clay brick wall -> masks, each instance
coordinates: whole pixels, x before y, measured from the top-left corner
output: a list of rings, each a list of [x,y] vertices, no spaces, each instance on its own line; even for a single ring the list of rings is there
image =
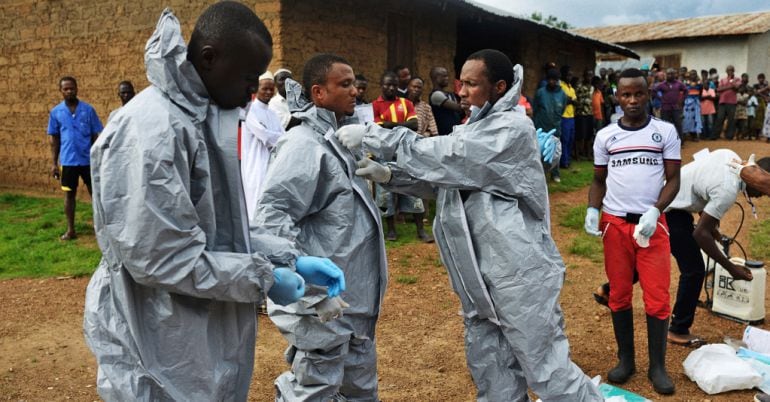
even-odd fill
[[[295,78],[300,79],[305,60],[318,53],[327,52],[338,54],[348,60],[356,73],[364,74],[369,81],[367,96],[370,101],[380,95],[379,78],[384,70],[393,66],[387,65],[388,57],[387,17],[389,13],[410,15],[414,19],[415,47],[415,59],[413,75],[420,74],[427,82],[424,98],[430,90],[429,72],[432,67],[438,65],[446,66],[453,75],[452,62],[455,50],[455,17],[451,11],[438,11],[420,2],[399,0],[362,2],[355,0],[318,0],[288,1],[284,0],[282,4],[281,21],[282,56],[277,62],[293,71]],[[341,12],[341,10],[357,10],[354,12]]]
[[[58,79],[65,75],[73,75],[78,80],[79,98],[94,106],[104,125],[111,110],[121,105],[117,95],[117,83],[124,79],[131,80],[138,91],[148,85],[144,71],[143,57],[145,43],[153,31],[162,10],[167,6],[171,6],[182,25],[183,34],[188,39],[198,15],[212,1],[198,0],[136,0],[129,2],[117,0],[4,0],[0,2],[0,57],[0,94],[0,155],[0,187],[5,187],[44,192],[57,192],[60,185],[48,175],[51,159],[46,132],[49,110],[62,100],[58,88]],[[273,35],[279,37],[279,1],[252,0],[247,2],[266,23]]]
[[[591,47],[582,43],[546,35],[536,35],[530,34],[521,39],[527,42],[527,46],[522,46],[523,52],[523,58],[521,62],[525,71],[525,80],[522,92],[532,100],[535,94],[537,86],[543,77],[542,67],[547,62],[552,61],[557,63],[557,68],[564,64],[570,65],[574,75],[582,79],[582,73],[587,68],[591,68],[596,64],[595,57],[595,50]]]
[[[66,74],[78,78],[80,99],[93,105],[104,124],[111,110],[118,107],[117,84],[122,80],[131,80],[138,91],[147,86],[143,62],[144,47],[157,22],[158,16],[167,5],[173,8],[182,25],[183,34],[188,39],[198,15],[213,0],[135,0],[131,2],[116,0],[1,0],[0,5],[0,85],[0,167],[0,187],[55,193],[60,186],[48,175],[51,161],[46,130],[49,110],[62,100],[58,88],[58,79]],[[425,98],[431,89],[429,71],[434,66],[445,66],[454,77],[454,60],[457,44],[459,9],[437,3],[408,0],[245,0],[265,22],[274,39],[274,55],[269,69],[290,68],[299,80],[305,59],[319,52],[334,52],[348,59],[356,72],[365,74],[370,80],[368,98],[373,99],[380,95],[379,76],[388,66],[388,15],[411,17],[414,37],[413,75],[421,75],[426,81]],[[520,61],[525,67],[525,94],[532,96],[540,79],[542,63],[549,60],[571,64],[576,74],[595,63],[593,49],[584,44],[537,33],[511,34],[510,40],[519,41],[515,48],[520,49]]]

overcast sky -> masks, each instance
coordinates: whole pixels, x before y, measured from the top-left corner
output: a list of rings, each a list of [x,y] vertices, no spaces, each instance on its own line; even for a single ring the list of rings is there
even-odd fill
[[[529,16],[534,12],[539,12],[545,17],[551,14],[577,28],[635,23],[712,15],[750,12],[755,11],[770,11],[770,2],[763,0],[669,0],[665,1],[657,0],[646,1],[630,0],[615,0],[611,1],[601,0],[473,0],[479,3],[485,4],[523,16]]]

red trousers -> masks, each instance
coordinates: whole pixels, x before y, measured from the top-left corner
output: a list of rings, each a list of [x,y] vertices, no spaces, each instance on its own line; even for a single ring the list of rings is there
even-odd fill
[[[665,218],[665,214],[661,214],[656,231],[650,239],[649,247],[641,248],[632,237],[636,224],[626,222],[623,218],[602,212],[600,227],[603,232],[605,271],[610,283],[609,307],[613,312],[622,311],[632,308],[633,285],[634,269],[638,274],[639,282],[643,292],[643,298],[646,314],[659,319],[667,319],[671,312],[669,291],[671,266],[670,261],[670,247],[668,229]]]

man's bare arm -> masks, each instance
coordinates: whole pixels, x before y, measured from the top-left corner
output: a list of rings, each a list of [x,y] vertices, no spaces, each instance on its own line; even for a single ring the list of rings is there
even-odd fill
[[[757,166],[748,166],[741,169],[740,177],[746,184],[767,196],[770,196],[770,173]]]
[[[680,161],[664,161],[664,171],[666,178],[666,182],[660,193],[658,200],[654,206],[661,212],[673,201],[679,191],[680,185]]]
[[[49,140],[50,148],[52,159],[52,163],[50,172],[53,177],[58,180],[60,176],[60,171],[58,166],[60,150],[60,135],[49,135]]]
[[[608,173],[607,168],[599,168],[594,170],[594,177],[589,190],[588,206],[601,210],[602,203],[606,192],[606,180]]]

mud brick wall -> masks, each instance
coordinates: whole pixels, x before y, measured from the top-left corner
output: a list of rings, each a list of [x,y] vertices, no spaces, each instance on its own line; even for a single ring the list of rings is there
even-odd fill
[[[2,0],[0,6],[0,89],[0,163],[0,187],[52,193],[58,191],[59,185],[48,175],[51,159],[46,132],[49,110],[62,100],[58,88],[58,79],[65,75],[73,75],[78,80],[79,98],[94,106],[101,120],[105,124],[110,111],[121,105],[117,95],[117,84],[124,79],[131,80],[138,91],[149,85],[145,77],[143,57],[145,43],[153,31],[160,13],[167,6],[172,8],[182,24],[183,35],[188,39],[198,15],[212,1],[148,0],[121,1],[117,0]],[[252,0],[247,2],[266,23],[274,36],[278,36],[280,5],[278,1]]]
[[[392,0],[388,1],[326,0],[304,0],[300,1],[283,1],[281,13],[281,40],[282,54],[277,62],[293,71],[295,78],[300,79],[305,60],[318,53],[335,53],[348,60],[357,74],[364,74],[369,81],[367,97],[371,101],[381,94],[379,80],[383,70],[394,67],[388,65],[388,14],[405,15],[413,18],[414,31],[415,58],[413,76],[419,75],[427,81],[423,98],[427,98],[431,86],[429,78],[430,68],[437,65],[445,66],[453,74],[453,60],[455,52],[455,17],[452,11],[439,11],[434,7],[415,1]],[[348,9],[352,12],[341,12]]]
[[[582,74],[586,68],[592,68],[596,65],[594,48],[578,42],[546,35],[539,35],[527,34],[521,40],[527,41],[526,45],[520,47],[523,51],[521,61],[514,61],[523,64],[525,78],[522,92],[532,100],[538,88],[539,83],[543,78],[543,65],[547,62],[552,61],[557,63],[557,68],[564,64],[570,65],[574,76],[582,80]]]
[[[183,33],[188,39],[198,14],[214,0],[101,0],[0,0],[0,94],[0,172],[0,187],[55,193],[60,187],[49,175],[51,160],[46,130],[49,110],[61,101],[57,79],[70,74],[78,79],[80,98],[93,105],[104,124],[111,110],[118,108],[117,85],[121,80],[131,80],[138,91],[147,86],[143,62],[144,47],[164,7],[172,7],[181,23]],[[362,73],[370,79],[368,98],[373,99],[380,95],[379,76],[388,66],[388,18],[411,19],[414,48],[413,75],[421,75],[426,81],[424,99],[432,88],[428,73],[433,66],[445,66],[454,77],[454,61],[457,44],[458,9],[441,2],[406,0],[244,0],[265,22],[274,37],[273,59],[269,67],[272,72],[281,67],[289,68],[299,80],[305,60],[319,52],[336,53],[348,59],[357,73]],[[541,65],[548,60],[571,64],[576,75],[594,63],[594,50],[587,45],[533,32],[520,32],[509,39],[520,42],[513,48],[521,49],[521,60],[513,60],[525,66],[525,94],[532,96],[541,77]]]

